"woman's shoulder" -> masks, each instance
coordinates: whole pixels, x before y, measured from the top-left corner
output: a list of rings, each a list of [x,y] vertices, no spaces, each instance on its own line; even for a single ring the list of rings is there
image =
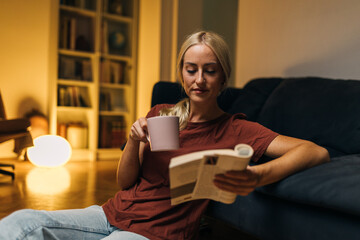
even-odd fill
[[[226,123],[227,124],[233,126],[235,124],[239,124],[243,122],[247,122],[248,120],[247,121],[247,116],[245,114],[241,113],[237,113],[233,114],[226,113],[224,114],[226,117],[222,119],[225,119]]]
[[[244,129],[244,128],[247,129],[252,128],[250,129],[262,127],[259,123],[248,120],[246,115],[243,113],[241,113],[231,114],[228,121],[235,131],[240,131]]]
[[[158,104],[154,106],[153,106],[148,113],[146,117],[147,118],[152,117],[159,116],[159,112],[163,109],[166,108],[170,108],[174,106],[174,104]]]
[[[273,134],[274,132],[261,124],[260,123],[248,120],[247,119],[246,115],[242,113],[238,113],[231,115],[231,116],[229,120],[231,127],[232,125],[232,130],[236,133],[240,134],[242,131],[242,133],[257,134],[262,134],[264,133],[269,134]]]

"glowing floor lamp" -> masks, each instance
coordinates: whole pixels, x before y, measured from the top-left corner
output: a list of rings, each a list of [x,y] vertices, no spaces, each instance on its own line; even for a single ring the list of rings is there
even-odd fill
[[[54,135],[43,135],[34,139],[34,146],[27,149],[27,155],[31,163],[37,166],[42,167],[56,167],[61,166],[67,163],[71,156],[72,150],[70,145],[68,141],[60,136]]]

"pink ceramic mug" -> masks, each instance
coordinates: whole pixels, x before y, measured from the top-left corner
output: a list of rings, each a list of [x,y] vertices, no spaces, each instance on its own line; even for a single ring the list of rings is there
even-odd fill
[[[163,151],[174,150],[179,148],[179,117],[175,116],[158,116],[147,119],[148,131],[148,139],[150,143],[151,151]]]

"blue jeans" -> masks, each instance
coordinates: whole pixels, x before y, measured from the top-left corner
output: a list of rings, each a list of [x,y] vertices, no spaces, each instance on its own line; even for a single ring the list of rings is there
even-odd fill
[[[84,209],[65,210],[53,211],[43,211],[26,209],[17,211],[6,217],[0,220],[0,239],[13,240],[61,240],[69,240],[74,239],[78,240],[83,239],[89,240],[102,239],[110,240],[114,239],[139,240],[149,240],[141,235],[122,230],[110,225],[101,206],[94,205]]]

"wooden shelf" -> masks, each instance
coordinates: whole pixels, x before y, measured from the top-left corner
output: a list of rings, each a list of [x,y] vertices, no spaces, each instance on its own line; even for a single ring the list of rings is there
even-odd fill
[[[125,89],[127,90],[132,87],[128,84],[123,84],[107,83],[100,83],[100,87],[104,88],[117,89]]]
[[[103,17],[108,20],[111,20],[120,22],[129,23],[129,24],[132,23],[133,19],[129,17],[121,16],[113,14],[108,13],[104,13]]]
[[[74,13],[75,14],[91,17],[96,17],[97,13],[94,11],[89,10],[85,9],[83,9],[76,7],[68,6],[64,5],[60,5],[60,10],[62,10]]]
[[[78,86],[91,87],[94,83],[89,81],[83,80],[72,80],[62,79],[58,79],[57,83],[60,85],[69,85]]]
[[[116,60],[121,61],[131,62],[132,58],[131,57],[123,56],[116,55],[112,54],[103,54],[102,57],[106,59],[112,60]]]
[[[94,56],[95,58],[94,53],[81,51],[75,50],[63,49],[59,49],[58,52],[60,54],[69,56],[78,57],[93,58]]]
[[[124,15],[114,13],[111,7],[112,0],[94,0],[69,2],[65,0],[63,5],[58,2],[57,10],[57,26],[58,46],[53,60],[58,66],[53,78],[50,83],[52,95],[50,106],[50,116],[51,134],[58,134],[59,126],[66,127],[70,124],[78,123],[87,129],[87,143],[85,148],[74,149],[72,160],[87,160],[117,159],[122,154],[118,144],[124,142],[135,116],[135,102],[137,27],[138,21],[138,0],[123,0],[124,8]],[[112,39],[114,32],[124,34],[126,40],[122,45],[116,45],[116,39]],[[102,64],[103,60],[109,62],[112,67],[104,68]],[[106,107],[106,111],[101,110],[99,106]],[[105,141],[102,137],[113,138]],[[103,81],[104,73],[106,77],[106,82]],[[115,136],[120,136],[120,142]],[[84,100],[87,104],[79,103]],[[107,147],[102,147],[105,142]]]

